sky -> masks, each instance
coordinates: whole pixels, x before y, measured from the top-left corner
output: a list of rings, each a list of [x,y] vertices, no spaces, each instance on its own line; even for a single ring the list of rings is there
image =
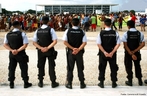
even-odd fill
[[[36,7],[36,4],[119,4],[119,6],[114,7],[113,6],[112,11],[114,10],[115,11],[132,10],[141,10],[145,11],[145,10],[147,7],[147,0],[0,0],[1,8],[5,8],[6,10],[13,11],[18,11],[16,10],[22,11],[26,11],[30,9],[34,10],[36,9],[35,5]],[[43,7],[37,7],[37,10],[43,10]]]

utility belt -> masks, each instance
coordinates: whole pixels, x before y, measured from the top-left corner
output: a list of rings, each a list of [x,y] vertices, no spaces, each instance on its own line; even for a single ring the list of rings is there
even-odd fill
[[[112,58],[108,57],[106,57],[104,53],[100,50],[99,49],[98,55],[102,57],[104,59],[108,60],[114,58],[116,55],[116,51],[113,55]],[[110,50],[110,52],[111,52],[111,51]]]
[[[46,52],[41,52],[40,48],[38,51],[38,55],[41,56],[39,55],[43,56],[41,55],[45,56],[52,57],[55,59],[57,58],[58,52],[57,51],[53,49]]]
[[[67,47],[67,51],[68,53],[74,51],[72,49],[68,48]],[[85,49],[83,49],[81,50],[79,51],[83,53],[85,52]]]

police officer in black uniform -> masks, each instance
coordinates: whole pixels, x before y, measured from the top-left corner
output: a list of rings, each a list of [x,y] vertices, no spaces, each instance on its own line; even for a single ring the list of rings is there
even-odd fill
[[[138,83],[141,87],[143,84],[142,79],[142,75],[140,63],[141,59],[140,49],[144,47],[145,46],[145,42],[143,33],[138,31],[139,30],[136,30],[134,21],[131,20],[127,22],[127,25],[129,30],[126,32],[124,34],[122,38],[123,44],[124,44],[125,54],[124,60],[125,68],[127,73],[127,77],[128,81],[124,82],[126,83],[126,85],[130,86],[134,85],[132,83],[133,76],[132,67],[132,61],[134,62],[135,72],[136,78],[138,78]]]
[[[84,88],[86,87],[86,83],[85,85],[84,80],[85,80],[83,71],[84,69],[84,64],[83,60],[84,48],[87,43],[87,39],[84,31],[79,28],[79,26],[80,22],[78,18],[73,18],[72,21],[72,28],[66,30],[63,37],[64,43],[67,47],[68,51],[67,49],[67,63],[68,61],[67,68],[67,82],[65,86],[66,86],[66,88],[72,89],[73,73],[75,63],[75,61],[77,65],[78,75],[80,82],[80,88]]]
[[[120,41],[121,43],[118,32],[115,31],[111,29],[111,19],[105,19],[104,22],[105,30],[103,30],[99,33],[101,34],[98,34],[97,40],[97,44],[99,48],[99,67],[98,65],[99,71],[99,75],[98,80],[99,78],[100,82],[98,85],[99,86],[102,88],[104,88],[105,72],[106,67],[107,65],[107,61],[108,61],[110,65],[111,73],[112,88],[118,87],[117,86],[116,82],[117,80],[117,75],[118,67],[116,63],[116,61],[117,57],[116,52],[120,45]]]
[[[10,51],[9,54],[9,65],[8,70],[9,68],[9,75],[8,73],[9,78],[8,79],[10,82],[10,88],[14,88],[15,73],[16,65],[17,67],[17,63],[18,61],[21,71],[21,77],[23,78],[24,82],[24,88],[28,88],[28,87],[32,86],[32,84],[28,82],[29,78],[28,73],[28,63],[27,65],[28,60],[28,56],[26,54],[25,50],[28,44],[28,39],[25,33],[20,31],[20,23],[18,21],[14,21],[12,25],[13,25],[14,29],[8,33],[6,35],[4,41],[4,47]]]
[[[56,56],[56,52],[54,48],[55,44],[56,46],[57,41],[57,37],[53,28],[51,28],[47,25],[49,21],[49,17],[48,16],[44,16],[42,17],[42,21],[43,25],[42,24],[41,28],[40,28],[36,30],[33,38],[33,43],[36,48],[37,48],[38,54],[38,63],[37,65],[39,73],[38,76],[39,81],[38,85],[39,87],[43,87],[43,78],[44,80],[43,76],[45,75],[45,66],[46,58],[48,58],[49,64],[49,71],[50,79],[52,83],[51,84],[52,88],[54,88],[60,85],[56,81],[55,66],[56,65],[54,59],[55,61]]]

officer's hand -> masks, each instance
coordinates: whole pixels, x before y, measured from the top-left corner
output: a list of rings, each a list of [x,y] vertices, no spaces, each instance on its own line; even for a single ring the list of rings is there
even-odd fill
[[[134,50],[130,52],[134,53],[133,54],[137,52],[138,51]]]
[[[44,52],[44,47],[42,47],[40,48],[41,52]]]
[[[135,54],[137,52],[134,50],[129,52],[128,52],[131,56]]]
[[[105,57],[109,57],[109,54],[106,52],[104,52]]]
[[[44,47],[44,52],[47,52],[49,49],[46,47]]]
[[[113,54],[111,51],[108,55],[108,57],[112,58]]]
[[[73,50],[72,54],[76,55],[80,50],[77,48],[73,48]]]
[[[136,54],[135,56],[133,53],[132,58],[133,60],[137,60]]]
[[[17,55],[18,53],[19,52],[15,49],[11,51],[13,55]]]
[[[48,51],[48,48],[46,47],[42,47],[41,49],[41,53],[42,51],[43,53]]]

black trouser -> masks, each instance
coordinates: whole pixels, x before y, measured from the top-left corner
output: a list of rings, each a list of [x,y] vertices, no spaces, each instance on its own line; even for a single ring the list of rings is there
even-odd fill
[[[9,24],[9,29],[10,29],[12,25],[10,21]]]
[[[102,54],[99,54],[99,66],[98,67],[99,71],[99,75],[98,80],[103,81],[105,80],[105,70],[107,65],[107,61],[108,61],[110,66],[111,72],[111,80],[112,82],[116,82],[117,80],[117,75],[118,67],[116,63],[116,53],[114,54],[112,58],[107,59],[103,56],[105,55],[101,55],[104,53],[100,53]]]
[[[89,22],[85,22],[84,25],[84,30],[87,31],[89,30],[89,26],[90,26]]]
[[[122,22],[119,22],[119,29],[122,29]]]
[[[79,80],[79,81],[84,82],[85,78],[84,77],[83,69],[84,71],[83,57],[83,51],[80,51],[78,54],[74,55],[72,54],[72,50],[69,50],[68,53],[68,57],[67,72],[67,80],[68,82],[72,82],[73,80],[73,72],[75,63],[76,61],[78,74]]]
[[[114,27],[116,31],[117,29],[116,25],[115,27],[115,22],[112,22],[111,28],[113,31],[113,27]]]
[[[22,30],[24,30],[24,26],[23,21],[20,21],[21,26]]]
[[[49,70],[50,80],[53,82],[55,82],[56,78],[55,71],[55,62],[53,56],[54,55],[50,55],[50,56],[44,53],[42,53],[39,49],[38,51],[38,64],[37,65],[39,73],[38,74],[38,78],[39,80],[43,80],[44,79],[43,76],[45,76],[45,66],[46,58],[48,58]]]
[[[8,66],[9,71],[8,76],[9,76],[8,81],[12,82],[13,81],[15,80],[15,71],[17,64],[18,61],[19,65],[19,66],[21,70],[21,77],[23,78],[24,82],[28,82],[29,77],[28,76],[28,66],[27,62],[24,58],[24,56],[27,54],[23,53],[19,53],[16,55],[12,55],[11,51],[9,57],[9,59],[10,63],[9,61],[9,68]]]
[[[141,79],[142,77],[141,67],[140,64],[141,56],[139,52],[135,53],[135,55],[136,55],[138,59],[136,60],[132,60],[132,58],[133,57],[126,52],[125,53],[124,61],[126,72],[127,72],[127,76],[128,80],[132,80],[133,76],[132,67],[132,61],[134,62],[135,72],[135,74],[136,78]]]

